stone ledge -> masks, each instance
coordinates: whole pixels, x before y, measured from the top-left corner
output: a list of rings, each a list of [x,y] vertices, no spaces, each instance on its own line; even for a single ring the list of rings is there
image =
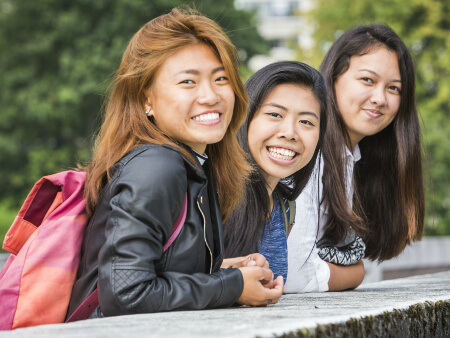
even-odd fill
[[[427,301],[424,303],[413,305],[406,309],[394,309],[375,316],[367,316],[359,318],[352,318],[343,323],[339,323],[322,325],[317,325],[316,328],[302,329],[277,336],[277,337],[288,338],[332,337],[346,337],[350,338],[369,337],[450,337],[450,300],[440,301],[435,303]]]
[[[356,290],[343,292],[299,294],[285,295],[278,304],[264,308],[233,308],[216,310],[190,311],[136,315],[90,320],[67,324],[46,325],[7,332],[0,332],[0,337],[122,337],[126,338],[157,337],[311,337],[370,337],[399,336],[406,337],[429,336],[441,337],[450,336],[450,271],[439,273],[385,281],[363,285]]]

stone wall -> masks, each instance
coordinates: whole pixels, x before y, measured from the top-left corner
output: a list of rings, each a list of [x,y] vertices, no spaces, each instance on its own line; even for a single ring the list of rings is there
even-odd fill
[[[73,337],[122,337],[126,338],[161,337],[240,337],[244,338],[263,337],[427,337],[450,337],[450,271],[433,274],[364,284],[355,290],[342,292],[298,294],[284,295],[278,304],[262,308],[251,308],[247,307],[197,311],[179,311],[175,312],[122,316],[110,318],[87,320],[74,323],[49,325],[0,332],[0,337],[32,338]]]

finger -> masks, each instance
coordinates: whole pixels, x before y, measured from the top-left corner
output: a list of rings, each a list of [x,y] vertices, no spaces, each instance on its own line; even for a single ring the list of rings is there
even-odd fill
[[[264,282],[262,281],[270,282],[268,281],[273,281],[273,273],[270,269],[262,268],[260,269],[261,273],[260,280],[262,284]]]
[[[263,281],[265,280],[261,281],[261,283],[265,289],[266,288],[270,289],[274,288],[275,284],[275,282],[273,280],[269,281]]]
[[[267,291],[266,297],[267,301],[267,305],[272,304],[277,304],[282,295],[282,290],[277,290],[275,287],[274,289],[268,290]]]
[[[257,253],[252,255],[252,257],[256,262],[258,267],[259,266],[265,268],[269,268],[269,264],[265,257],[262,254],[258,253]]]
[[[251,259],[247,261],[246,266],[250,267],[255,266],[257,266],[257,262]]]
[[[282,276],[278,276],[274,282],[274,289],[279,290],[280,294],[281,292],[281,295],[284,287],[284,280]]]

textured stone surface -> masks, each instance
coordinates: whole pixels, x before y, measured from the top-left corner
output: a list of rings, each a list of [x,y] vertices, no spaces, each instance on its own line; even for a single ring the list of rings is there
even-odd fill
[[[285,295],[278,304],[264,308],[239,308],[199,311],[184,311],[165,313],[136,315],[90,320],[68,324],[48,325],[0,333],[0,337],[124,337],[128,338],[153,337],[310,337],[387,337],[450,336],[450,271],[440,273],[386,281],[363,285],[356,290],[343,292]]]

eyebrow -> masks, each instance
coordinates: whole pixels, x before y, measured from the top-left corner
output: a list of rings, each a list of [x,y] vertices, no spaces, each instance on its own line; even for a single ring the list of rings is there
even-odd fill
[[[288,110],[287,108],[279,104],[271,102],[268,103],[262,106],[270,106],[281,109],[282,110],[287,112]],[[299,112],[298,115],[310,115],[318,119],[319,121],[319,116],[314,112],[304,111],[306,112]]]
[[[363,68],[364,69],[359,69],[359,71],[366,71],[373,74],[374,75],[378,77],[380,77],[379,74],[374,71],[369,69]],[[389,82],[397,82],[401,83],[401,80],[395,79],[394,79]]]
[[[200,71],[196,69],[187,69],[179,71],[173,75],[174,77],[180,74],[188,74],[199,75],[200,73]],[[220,71],[224,71],[226,69],[222,66],[213,69],[212,74],[214,74]]]

